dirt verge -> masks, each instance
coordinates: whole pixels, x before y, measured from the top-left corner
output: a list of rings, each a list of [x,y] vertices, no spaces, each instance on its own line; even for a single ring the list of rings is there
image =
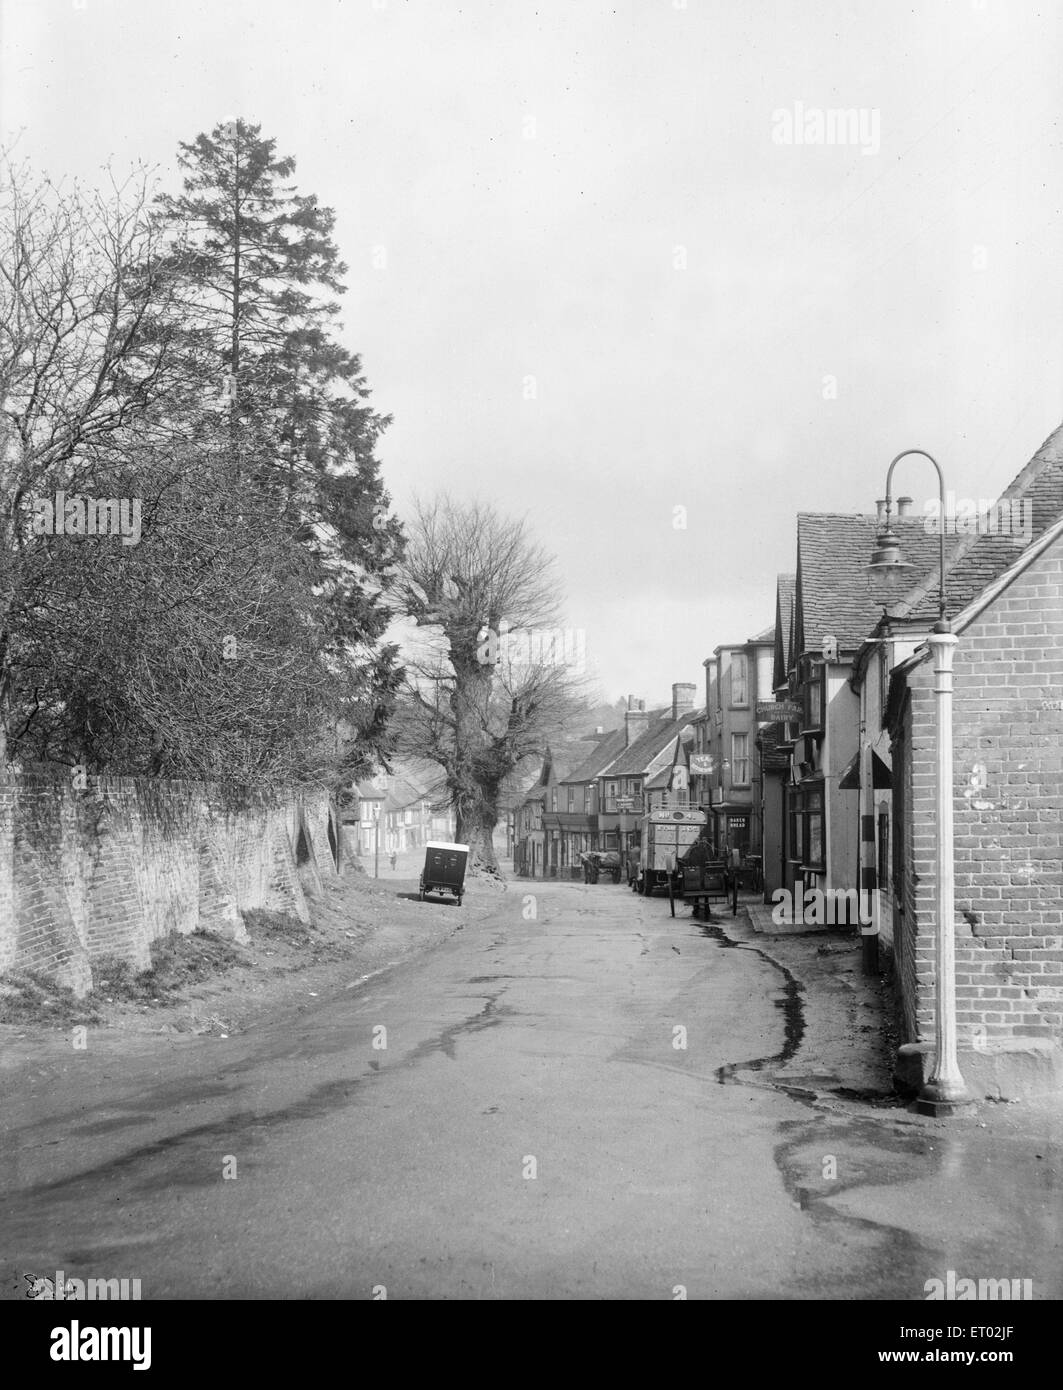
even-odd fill
[[[152,968],[139,973],[118,957],[102,957],[93,962],[94,988],[83,1000],[41,976],[30,973],[8,974],[0,982],[0,1032],[5,1060],[13,1064],[18,1054],[61,1031],[90,1026],[117,1034],[195,1034],[236,1035],[276,1009],[307,1004],[330,991],[347,986],[445,940],[456,932],[496,911],[504,893],[497,885],[472,882],[461,906],[435,899],[419,902],[416,881],[388,880],[385,884],[359,875],[327,882],[322,893],[311,900],[312,921],[308,924],[289,914],[254,909],[243,914],[250,941],[244,945],[209,932],[166,936],[151,945]]]

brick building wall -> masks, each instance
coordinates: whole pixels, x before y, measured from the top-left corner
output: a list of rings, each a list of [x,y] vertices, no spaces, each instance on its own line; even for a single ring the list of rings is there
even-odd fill
[[[954,732],[954,784],[957,1020],[963,1072],[990,1054],[1038,1047],[1059,1053],[1063,1043],[1063,546],[1055,545],[1038,558],[961,634],[955,657]],[[909,676],[910,705],[903,723],[902,776],[905,798],[906,874],[900,973],[910,1036],[932,1040],[934,1013],[935,733],[932,665],[928,660]]]
[[[0,971],[33,970],[55,978],[81,994],[91,986],[93,959],[115,953],[141,969],[150,965],[149,943],[170,933],[209,929],[246,941],[241,912],[253,908],[274,908],[309,920],[307,897],[320,890],[322,873],[337,872],[339,834],[325,790],[277,797],[257,796],[199,784],[138,779],[93,779],[91,790],[77,790],[56,775],[19,772],[0,777]]]

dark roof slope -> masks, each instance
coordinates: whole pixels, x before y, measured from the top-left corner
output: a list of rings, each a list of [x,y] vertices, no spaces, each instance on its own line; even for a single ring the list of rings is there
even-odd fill
[[[661,790],[669,787],[674,771],[674,763],[666,763],[653,777],[649,778],[645,784],[645,790]]]
[[[868,578],[866,567],[871,556],[879,523],[874,515],[801,512],[798,516],[798,554],[793,661],[803,652],[820,648],[824,637],[833,634],[842,649],[856,649],[876,624],[886,604],[897,611],[881,581]],[[927,530],[924,517],[894,518],[892,523],[906,558],[919,578],[928,574],[938,564],[939,538]],[[955,550],[959,537],[947,536],[946,553]]]
[[[1063,429],[1062,425],[1049,437],[998,500],[1016,501],[1020,504],[1018,521],[1030,521],[1028,534],[1013,535],[986,532],[954,537],[951,552],[946,565],[947,615],[954,616],[1015,562],[1026,548],[1063,516]],[[891,611],[922,621],[932,622],[937,616],[939,577],[937,568],[892,607]]]
[[[790,756],[788,743],[782,750],[779,746],[784,744],[785,725],[779,721],[761,727],[757,734],[756,742],[761,751],[761,766],[765,772],[786,772],[789,766]]]
[[[576,783],[595,781],[602,770],[624,750],[626,734],[623,727],[603,736],[589,755],[571,774],[562,779],[565,783]]]
[[[684,728],[695,721],[702,711],[692,710],[673,720],[671,706],[650,713],[649,726],[646,732],[621,753],[615,761],[602,770],[610,776],[635,775],[644,772],[649,765]]]
[[[796,574],[779,574],[777,578],[777,586],[773,683],[775,689],[785,685],[790,667],[793,637],[794,603],[796,584]]]

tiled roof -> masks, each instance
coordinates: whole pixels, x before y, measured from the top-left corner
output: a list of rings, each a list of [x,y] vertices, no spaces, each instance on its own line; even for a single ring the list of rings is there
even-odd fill
[[[598,736],[588,736],[588,738],[578,740],[568,748],[559,756],[554,754],[553,749],[547,749],[539,775],[522,796],[518,804],[523,804],[543,800],[547,789],[559,786],[564,782],[575,780],[571,777],[563,775],[574,762],[580,760],[587,761],[588,748]]]
[[[634,775],[644,772],[655,757],[659,755],[686,725],[694,723],[701,711],[693,710],[683,714],[677,719],[672,718],[671,706],[649,713],[649,726],[647,731],[618,756],[615,761],[601,770],[609,776]]]
[[[796,574],[779,574],[777,578],[775,668],[773,674],[773,684],[776,689],[785,684],[790,665],[793,636],[794,604],[796,585]]]
[[[594,750],[572,773],[562,780],[567,783],[589,782],[596,780],[602,770],[623,751],[625,743],[625,730],[622,728],[612,731],[601,738]]]
[[[875,625],[887,603],[892,611],[899,611],[880,580],[869,580],[866,568],[874,547],[878,525],[876,516],[859,514],[802,513],[798,514],[798,565],[795,605],[794,658],[801,652],[819,648],[825,635],[834,635],[842,649],[858,647]],[[926,575],[938,564],[939,538],[926,529],[924,516],[903,519],[894,517],[892,524],[905,557],[920,578]],[[947,536],[946,554],[955,549],[960,537]]]
[[[781,751],[779,745],[784,742],[785,726],[780,721],[761,727],[757,734],[756,741],[761,750],[761,768],[767,772],[785,772],[789,766],[790,755],[788,751]]]
[[[1024,550],[1063,515],[1063,430],[1063,425],[1049,437],[998,500],[1021,501],[1020,520],[1030,519],[1030,534],[1018,536],[987,533],[952,537],[952,552],[946,563],[946,592],[948,616],[954,616],[1018,559]],[[940,572],[936,569],[899,602],[891,605],[891,612],[930,622],[936,619]]]
[[[674,768],[672,763],[668,763],[657,773],[645,783],[645,790],[664,790],[669,788]]]

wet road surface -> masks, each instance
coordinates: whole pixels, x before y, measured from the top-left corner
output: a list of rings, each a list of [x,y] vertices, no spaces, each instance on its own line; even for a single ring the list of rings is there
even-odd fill
[[[804,1101],[770,1084],[771,1063],[800,1052],[801,992],[768,958],[713,929],[611,885],[516,883],[500,900],[497,917],[459,933],[436,951],[317,1004],[314,1010],[227,1040],[205,1037],[132,1059],[99,1043],[3,1097],[3,1297],[14,1297],[21,1272],[141,1280],[144,1299],[253,1297],[652,1298],[924,1299],[924,1281],[947,1275],[1033,1278],[1036,1297],[1063,1296],[1063,1254],[1058,1147],[1031,1145],[1026,1131],[921,1121],[904,1110]]]

